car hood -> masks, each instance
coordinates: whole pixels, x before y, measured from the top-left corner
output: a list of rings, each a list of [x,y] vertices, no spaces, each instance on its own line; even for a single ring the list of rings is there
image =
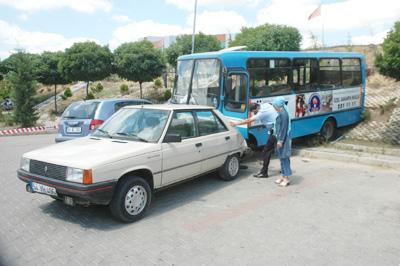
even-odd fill
[[[148,143],[132,141],[128,141],[113,139],[87,137],[79,139],[63,142],[29,152],[24,154],[23,157],[35,160],[42,161],[54,164],[73,167],[83,169],[92,169],[98,166],[129,158],[138,156],[160,150],[160,145],[156,143]]]

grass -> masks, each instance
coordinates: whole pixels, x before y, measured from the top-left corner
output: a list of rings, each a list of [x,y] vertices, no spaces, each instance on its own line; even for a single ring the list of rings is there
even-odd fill
[[[396,103],[397,98],[395,97],[393,98],[392,98],[383,104],[381,105],[379,105],[380,113],[382,115],[386,113],[384,112],[389,112],[393,110],[396,106],[395,101]]]

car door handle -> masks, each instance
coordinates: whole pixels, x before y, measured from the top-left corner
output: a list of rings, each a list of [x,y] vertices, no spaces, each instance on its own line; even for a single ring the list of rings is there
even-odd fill
[[[230,140],[230,136],[226,136],[225,139],[226,141]]]
[[[201,147],[202,145],[202,143],[196,143],[195,146],[197,147]]]

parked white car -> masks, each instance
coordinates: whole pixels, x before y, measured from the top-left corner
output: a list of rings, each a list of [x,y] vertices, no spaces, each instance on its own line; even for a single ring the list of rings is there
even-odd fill
[[[239,170],[239,159],[247,147],[245,141],[239,132],[229,124],[217,110],[211,108],[191,105],[143,105],[125,107],[115,114],[90,136],[53,145],[24,154],[21,160],[21,167],[18,171],[18,178],[27,183],[26,188],[28,192],[42,193],[61,200],[70,205],[81,204],[85,205],[92,204],[109,205],[113,215],[121,221],[130,222],[140,219],[150,205],[153,192],[170,185],[199,176],[208,172],[217,171],[222,180],[232,180],[237,177]]]

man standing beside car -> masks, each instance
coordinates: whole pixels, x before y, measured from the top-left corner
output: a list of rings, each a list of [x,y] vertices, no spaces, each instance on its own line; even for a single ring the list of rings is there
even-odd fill
[[[268,129],[272,128],[278,114],[274,107],[270,103],[265,103],[261,105],[257,103],[253,103],[249,110],[255,114],[251,117],[247,119],[237,122],[230,122],[231,126],[235,126],[247,124],[250,124],[256,121],[260,124],[264,126]],[[258,173],[253,175],[255,177],[268,177],[268,168],[271,152],[264,152],[268,148],[265,146],[262,153],[263,166],[262,170]]]

